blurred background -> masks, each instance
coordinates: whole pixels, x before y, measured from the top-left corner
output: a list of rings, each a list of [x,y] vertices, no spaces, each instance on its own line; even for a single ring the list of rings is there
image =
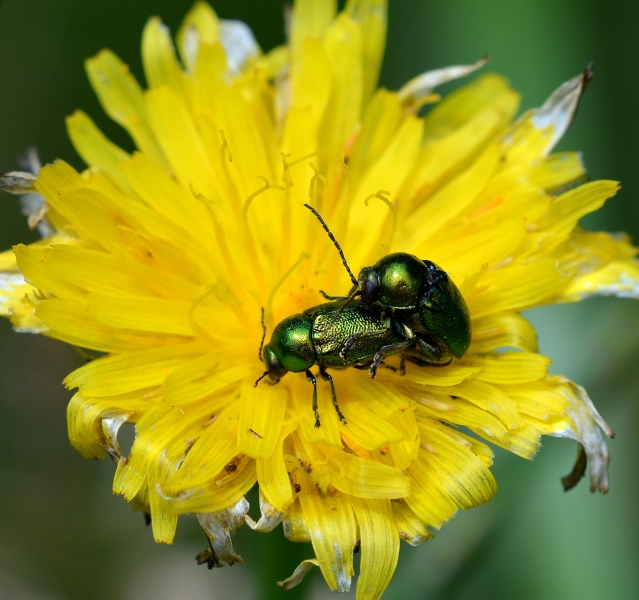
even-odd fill
[[[537,309],[527,314],[539,330],[541,351],[555,360],[551,369],[584,385],[618,436],[611,443],[611,491],[607,496],[590,494],[587,481],[564,494],[559,479],[571,470],[577,446],[568,440],[547,439],[538,457],[531,463],[497,449],[494,470],[501,490],[490,504],[459,515],[419,549],[402,544],[399,567],[385,598],[474,599],[639,599],[639,468],[639,367],[639,301],[601,298],[570,305]],[[208,571],[193,560],[207,543],[193,517],[182,517],[173,547],[155,545],[141,515],[111,493],[112,462],[87,462],[70,447],[66,435],[65,410],[70,394],[61,387],[62,378],[83,362],[70,348],[52,340],[13,333],[4,319],[0,323],[0,597],[19,600],[284,598],[322,599],[330,595],[316,569],[299,588],[285,593],[273,583],[288,576],[301,560],[312,556],[311,546],[287,543],[279,529],[266,537],[243,528],[236,537],[236,548],[249,564]],[[522,110],[540,105],[552,90],[595,60],[595,77],[582,102],[576,122],[558,149],[582,149],[591,177],[621,180],[624,189],[600,211],[583,222],[588,229],[625,230],[639,240],[639,35],[639,3],[629,1],[573,0],[391,0],[388,43],[381,84],[394,90],[422,70],[475,61],[488,51],[492,57],[487,69],[504,74],[523,95]],[[35,144],[44,163],[61,157],[80,169],[82,164],[67,138],[63,118],[82,107],[112,140],[132,150],[128,136],[104,115],[84,76],[83,61],[106,46],[114,50],[143,82],[139,49],[141,32],[148,16],[160,15],[174,33],[192,2],[169,0],[55,0],[5,0],[0,3],[0,169],[17,169],[16,155]],[[283,42],[282,0],[218,0],[211,2],[220,17],[245,20],[265,51]],[[0,249],[36,239],[21,216],[16,196],[0,196]]]

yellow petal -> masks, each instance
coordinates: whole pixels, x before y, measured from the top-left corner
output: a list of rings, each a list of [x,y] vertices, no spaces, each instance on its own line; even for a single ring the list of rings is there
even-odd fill
[[[115,329],[100,323],[91,317],[84,306],[72,304],[55,299],[40,301],[36,310],[36,316],[40,319],[49,327],[51,335],[72,345],[104,352],[123,352],[130,351],[132,347],[150,347],[158,343],[157,338],[128,335],[120,335]]]
[[[342,407],[342,411],[347,422],[347,425],[343,426],[347,435],[356,441],[359,445],[368,450],[373,450],[389,442],[395,442],[402,439],[404,436],[384,419],[367,407],[364,402],[359,402],[352,400]]]
[[[279,438],[275,447],[270,456],[256,459],[256,466],[257,476],[260,487],[260,492],[276,510],[283,511],[293,502],[294,498],[291,483],[284,459],[283,450],[284,440],[290,433],[296,424],[290,424],[289,427],[281,427]]]
[[[632,259],[623,261],[614,261],[592,273],[576,277],[566,289],[561,300],[566,302],[578,300],[593,296],[606,295],[612,295],[623,297],[635,298],[639,296],[639,261]]]
[[[166,162],[157,141],[148,124],[142,91],[138,83],[130,73],[128,67],[123,63],[110,50],[102,50],[98,55],[86,61],[85,65],[90,82],[104,109],[111,118],[125,128],[133,139],[138,149],[147,154],[162,166],[166,167]]]
[[[397,94],[380,88],[375,93],[366,107],[363,115],[361,129],[356,140],[349,163],[354,179],[359,179],[385,151],[395,135],[403,117],[402,106]]]
[[[130,185],[141,198],[145,200],[148,206],[162,214],[169,221],[180,225],[203,242],[213,236],[211,220],[203,204],[181,186],[155,162],[144,154],[135,153],[129,160],[120,165],[120,169],[124,172]]]
[[[505,311],[522,310],[549,301],[558,295],[569,282],[568,278],[560,273],[556,267],[554,261],[547,260],[527,265],[509,266],[489,272],[482,277],[479,285],[471,295],[466,299],[473,318],[477,318],[494,313]]]
[[[303,485],[299,498],[309,530],[314,552],[325,580],[332,591],[349,592],[351,579],[353,572],[353,551],[356,541],[356,525],[350,500],[347,496],[337,491],[324,494],[311,485]]]
[[[404,500],[392,502],[392,505],[395,525],[400,538],[403,539],[413,546],[418,546],[432,536],[425,525],[415,514]]]
[[[563,152],[550,155],[531,171],[529,176],[532,183],[539,188],[543,188],[549,193],[556,196],[562,193],[562,189],[568,186],[573,187],[575,183],[583,178],[586,172],[582,157],[580,153],[570,152]]]
[[[354,455],[339,452],[330,456],[329,463],[330,482],[337,489],[352,496],[363,498],[386,498],[390,499],[405,497],[410,493],[410,481],[396,469],[369,459],[364,459]]]
[[[403,223],[398,232],[398,238],[402,240],[406,248],[410,248],[413,253],[426,256],[428,247],[446,225],[473,202],[484,188],[490,179],[498,164],[500,156],[499,150],[495,144],[490,144],[470,167],[454,178],[412,213],[410,219]],[[414,223],[428,223],[429,227],[416,227]]]
[[[218,41],[219,37],[219,21],[213,9],[206,2],[198,1],[186,15],[176,36],[177,43],[182,60],[187,67],[192,70],[198,58],[200,46],[200,44],[212,44]]]
[[[413,494],[407,498],[408,505],[427,524],[438,527],[453,515],[457,508],[467,509],[490,500],[497,489],[495,479],[485,463],[469,448],[470,444],[463,435],[454,433],[447,428],[430,421],[425,421],[419,425],[422,437],[435,450],[436,454],[426,450],[420,450],[420,457],[409,469],[409,473],[413,478]]]
[[[378,198],[372,198],[362,211],[361,206],[369,197],[381,191],[391,200],[395,198],[404,180],[412,168],[418,153],[422,137],[422,120],[411,116],[404,119],[397,132],[383,153],[373,164],[356,189],[349,219],[349,236],[353,236],[357,241],[354,250],[349,252],[356,264],[362,264],[366,257],[371,255],[380,256],[388,253],[395,234],[394,228],[396,224],[386,204]]]
[[[257,122],[257,114],[238,89],[224,89],[219,91],[211,110],[217,126],[224,131],[233,158],[232,163],[226,163],[228,167],[228,174],[235,184],[239,193],[239,199],[243,203],[249,195],[262,186],[262,182],[258,179],[258,175],[264,177],[272,182],[280,182],[273,170],[273,165],[281,166],[280,156],[276,153],[276,149],[266,144],[261,136],[262,124]],[[260,214],[260,204],[257,200],[251,211]],[[265,208],[263,213],[269,213]]]
[[[423,146],[413,172],[407,181],[401,196],[409,200],[411,207],[430,195],[449,179],[462,171],[470,159],[481,152],[486,144],[504,124],[512,109],[503,109],[499,106],[488,106],[457,129],[440,137],[427,140]],[[516,107],[518,98],[512,93],[506,98]],[[425,121],[425,129],[430,126],[428,116]]]
[[[105,456],[105,450],[103,444],[103,436],[101,424],[99,417],[102,412],[102,407],[93,405],[88,402],[78,393],[72,398],[67,408],[67,424],[70,442],[85,458],[94,458],[103,459]]]
[[[319,444],[310,442],[297,432],[295,432],[289,438],[294,456],[290,455],[285,457],[290,472],[295,471],[297,474],[295,478],[299,483],[303,483],[305,476],[318,489],[323,493],[327,493],[329,484],[329,470],[328,466],[327,453],[332,452],[333,448],[327,448]]]
[[[399,554],[399,538],[394,523],[394,518],[390,500],[370,499],[352,499],[353,508],[358,522],[361,548],[360,576],[357,583],[356,599],[380,598],[390,581],[397,565]]]
[[[599,180],[585,184],[556,198],[547,214],[542,217],[534,226],[537,231],[548,231],[553,233],[552,244],[562,242],[574,228],[581,217],[601,207],[607,199],[615,195],[620,185],[615,181]]]
[[[70,389],[78,387],[85,396],[110,396],[157,386],[163,382],[168,374],[200,354],[204,347],[198,343],[168,345],[96,359],[74,371],[64,379],[64,385]]]
[[[77,111],[66,120],[68,134],[76,150],[86,164],[92,167],[97,167],[110,175],[124,190],[128,187],[124,176],[119,168],[119,164],[128,158],[128,154],[123,150],[108,140],[89,117],[83,111]]]
[[[133,217],[126,213],[115,204],[113,200],[94,190],[86,188],[77,188],[67,193],[58,195],[57,190],[55,198],[50,195],[46,196],[48,200],[61,215],[70,222],[82,233],[85,238],[104,248],[118,253],[122,248],[125,240],[121,227],[126,227],[138,231],[142,229]]]
[[[308,524],[300,503],[297,498],[295,501],[288,509],[286,517],[283,521],[283,529],[285,537],[290,541],[297,542],[303,542],[310,543],[311,541]]]
[[[183,458],[182,448],[178,448],[168,453],[163,454],[151,467],[149,471],[149,479],[152,484],[149,493],[149,505],[152,523],[151,522],[154,539],[158,543],[172,544],[178,521],[178,515],[168,512],[169,500],[159,493],[159,488],[176,469]]]
[[[163,383],[164,396],[169,404],[175,406],[200,400],[238,382],[251,373],[251,369],[240,363],[230,352],[228,357],[220,357],[219,351],[200,353],[196,359],[181,365],[166,377]]]
[[[426,390],[432,393],[448,395],[462,398],[474,404],[483,410],[496,416],[508,429],[515,429],[523,425],[519,413],[518,406],[498,387],[474,377],[455,386],[443,387],[426,386]]]
[[[89,295],[88,311],[97,321],[116,328],[144,331],[183,336],[193,336],[193,331],[189,323],[188,314],[189,304],[156,298],[145,298],[97,293],[93,293]]]
[[[329,155],[338,159],[342,158],[344,145],[353,133],[361,115],[363,92],[362,38],[360,27],[342,12],[328,28],[325,38],[325,46],[333,71],[331,96],[322,128],[319,147],[327,150]]]
[[[504,256],[512,256],[515,251],[525,239],[525,230],[523,221],[519,219],[499,222],[499,226],[469,227],[467,231],[457,233],[428,254],[428,258],[446,270],[452,278],[462,282],[465,277],[475,273],[483,267],[493,267],[504,262]]]
[[[329,97],[331,86],[331,66],[328,60],[323,44],[317,39],[307,39],[300,47],[293,66],[292,81],[292,93],[291,104],[292,108],[306,109],[313,125],[315,132],[324,114]],[[298,137],[300,133],[288,127],[288,135]],[[311,140],[311,148],[315,148],[317,143],[316,132],[315,139]],[[285,138],[284,146],[287,147],[292,141]]]
[[[508,430],[499,419],[487,412],[480,409],[474,405],[459,398],[450,398],[433,394],[432,396],[418,399],[419,405],[415,413],[421,416],[439,420],[444,423],[464,426],[481,437],[503,444],[507,436]]]
[[[469,365],[463,365],[455,361],[455,362],[443,369],[439,367],[419,367],[411,365],[407,365],[407,372],[411,376],[405,378],[398,374],[393,373],[389,371],[378,372],[377,378],[381,380],[388,380],[398,384],[404,383],[422,385],[450,386],[458,384],[469,378],[478,371],[478,367]]]
[[[361,29],[365,34],[362,41],[363,59],[363,105],[365,106],[377,85],[385,47],[387,24],[387,0],[348,0],[346,10],[356,22],[360,23]]]
[[[210,406],[212,423],[208,425],[199,438],[193,443],[180,468],[171,480],[167,482],[165,488],[168,493],[175,494],[182,491],[191,489],[199,484],[212,480],[219,475],[224,468],[231,475],[239,464],[248,462],[242,458],[238,460],[237,435],[239,416],[238,407],[232,402],[217,414],[213,413],[214,406]]]
[[[148,113],[148,119],[154,133],[161,144],[174,174],[183,187],[188,190],[190,185],[198,192],[210,198],[215,198],[217,187],[214,182],[215,173],[200,133],[189,112],[177,93],[173,89],[163,86],[145,93],[145,103]]]
[[[291,47],[294,55],[298,54],[302,49],[305,42],[308,38],[315,39],[322,39],[327,29],[335,16],[337,5],[336,0],[297,0],[294,5],[291,22]]]
[[[195,491],[188,491],[171,500],[169,507],[171,511],[180,514],[191,512],[214,512],[223,510],[236,503],[252,488],[256,481],[255,461],[250,460],[242,470],[238,469],[236,476],[219,485],[214,481]]]
[[[500,348],[512,347],[528,352],[536,352],[538,349],[536,332],[533,326],[521,315],[514,313],[497,313],[473,321],[471,329],[472,333],[472,351],[479,353],[491,351]]]
[[[508,352],[501,354],[478,356],[467,356],[463,361],[469,365],[480,369],[473,377],[483,381],[495,383],[512,383],[532,381],[543,378],[547,372],[547,367],[552,361],[548,358],[535,353],[515,352]]]
[[[41,289],[49,290],[64,298],[67,293],[78,298],[82,295],[86,300],[86,292],[124,293],[149,294],[149,290],[134,273],[122,268],[122,261],[107,253],[64,244],[56,244],[48,248],[40,249],[33,245],[28,247],[20,245],[15,247],[16,254],[22,255],[24,263],[22,270],[28,273]],[[53,281],[47,281],[47,276],[54,277],[59,281],[56,286]],[[59,285],[64,278],[71,286]]]
[[[389,423],[404,435],[403,439],[397,442],[393,442],[389,444],[391,455],[397,469],[402,470],[406,469],[412,461],[416,459],[418,453],[420,438],[413,410],[407,409],[394,412],[388,419]]]
[[[40,246],[27,246],[19,244],[14,247],[16,260],[24,276],[25,281],[43,292],[50,292],[58,296],[77,303],[83,303],[86,299],[86,294],[78,287],[63,280],[55,271],[51,272],[45,266],[52,249]]]
[[[238,438],[238,448],[250,456],[256,458],[265,458],[270,456],[274,450],[280,437],[281,424],[284,419],[287,398],[273,386],[263,385],[254,386],[253,378],[246,378],[241,386],[240,415]]]
[[[105,398],[86,398],[77,392],[71,400],[67,408],[67,422],[69,438],[72,445],[86,458],[104,458],[108,446],[102,419],[117,418],[135,421],[148,409],[148,403],[138,395],[129,395],[113,396]],[[120,425],[124,422],[120,420]]]
[[[144,29],[142,40],[142,58],[146,77],[149,88],[153,89],[162,86],[167,86],[173,89],[178,94],[184,94],[184,76],[178,63],[173,43],[168,29],[157,16],[150,19]]]
[[[136,423],[136,436],[129,458],[119,462],[114,480],[113,492],[122,494],[128,499],[134,497],[145,483],[151,470],[157,467],[157,462],[162,460],[166,453],[175,453],[175,456],[184,455],[189,451],[194,440],[200,436],[210,423],[217,407],[209,403],[202,403],[197,405],[178,409],[161,405],[155,405]],[[233,478],[237,477],[242,469],[238,469],[231,474]],[[153,488],[156,482],[150,479]],[[174,512],[172,503],[170,510]],[[170,507],[165,507],[167,512]]]
[[[407,472],[412,479],[412,495],[405,500],[411,510],[417,515],[418,520],[429,526],[438,528],[452,517],[459,508],[449,494],[437,488],[445,483],[438,470],[433,468],[430,463],[435,461],[435,458],[429,458],[422,449],[419,454],[425,458],[413,462]]]
[[[197,50],[197,59],[192,77],[191,88],[192,100],[195,110],[206,110],[211,106],[218,91],[226,86],[227,66],[227,59],[222,43],[211,43],[201,42]]]
[[[540,437],[544,430],[543,426],[539,427],[537,422],[527,417],[523,417],[524,425],[518,429],[508,431],[504,441],[499,440],[495,441],[496,444],[517,455],[527,459],[533,459],[541,447]]]
[[[492,73],[486,73],[468,84],[461,87],[445,97],[441,102],[435,105],[425,119],[425,134],[428,139],[443,137],[460,128],[490,107],[496,107],[503,113],[504,123],[510,122],[516,111],[519,99],[519,94],[510,88],[507,80],[502,76]]]

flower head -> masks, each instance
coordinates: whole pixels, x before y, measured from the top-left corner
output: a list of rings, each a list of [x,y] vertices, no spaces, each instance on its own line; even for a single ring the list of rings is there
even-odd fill
[[[111,143],[82,111],[68,118],[69,135],[88,168],[81,174],[60,160],[36,174],[3,173],[2,187],[15,193],[39,193],[44,203],[31,202],[33,219],[47,235],[42,241],[1,254],[0,308],[18,330],[42,333],[94,353],[94,359],[67,377],[66,386],[77,390],[67,409],[70,442],[87,458],[113,457],[117,465],[113,490],[150,514],[156,541],[171,543],[181,513],[196,513],[212,544],[199,560],[216,566],[241,561],[230,540],[242,523],[264,533],[281,523],[289,540],[311,542],[316,558],[302,564],[284,584],[293,585],[316,563],[333,591],[350,589],[354,550],[361,545],[360,598],[381,596],[395,569],[401,538],[416,546],[457,512],[488,501],[496,491],[489,442],[529,459],[537,452],[541,434],[568,437],[582,444],[582,459],[564,485],[573,486],[590,463],[591,490],[608,491],[608,454],[602,432],[613,434],[580,386],[546,371],[550,360],[537,352],[536,333],[520,311],[543,304],[572,301],[598,294],[639,295],[639,263],[627,238],[585,231],[576,225],[582,216],[600,207],[619,187],[612,181],[584,182],[585,171],[579,154],[551,152],[569,126],[591,71],[564,83],[543,106],[514,120],[519,98],[502,77],[486,74],[440,101],[432,91],[438,84],[470,73],[485,62],[424,73],[396,92],[376,88],[385,39],[386,9],[383,0],[350,0],[340,15],[332,2],[298,0],[292,12],[288,44],[263,55],[245,24],[219,20],[208,4],[197,2],[177,34],[178,59],[168,30],[153,18],[143,32],[142,56],[149,89],[143,90],[117,56],[106,50],[86,62],[89,78],[106,112],[129,132],[137,149],[132,155]],[[287,373],[276,385],[254,384],[264,369],[259,341],[285,319],[324,302],[319,291],[347,297],[351,283],[334,245],[305,203],[322,215],[355,273],[392,252],[405,252],[437,264],[460,292],[470,312],[471,345],[442,367],[417,358],[400,371],[401,356],[387,358],[374,379],[354,367],[330,371],[343,420],[333,406],[331,383],[317,378],[318,428],[312,406],[313,388],[303,373]],[[120,426],[135,422],[136,439],[128,456],[124,456],[116,439]],[[244,494],[259,483],[261,519],[251,520]],[[378,304],[375,313],[411,330],[413,322]],[[330,317],[341,326],[346,308]],[[423,117],[420,108],[436,103]],[[364,310],[356,299],[350,309]]]

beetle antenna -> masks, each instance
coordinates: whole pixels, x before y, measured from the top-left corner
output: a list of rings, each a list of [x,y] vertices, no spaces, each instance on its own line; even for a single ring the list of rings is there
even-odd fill
[[[319,213],[312,206],[308,204],[303,205],[310,210],[318,219],[331,240],[334,244],[337,249],[342,260],[344,266],[352,282],[357,288],[358,282],[348,265],[343,252],[339,244],[332,233],[327,225]]]
[[[268,371],[266,371],[255,381],[254,388],[257,387],[258,383],[265,377],[268,375]]]
[[[266,333],[265,319],[265,314],[264,307],[261,307],[261,323],[263,330],[260,346],[258,354],[258,358],[261,363],[262,360],[262,354]]]

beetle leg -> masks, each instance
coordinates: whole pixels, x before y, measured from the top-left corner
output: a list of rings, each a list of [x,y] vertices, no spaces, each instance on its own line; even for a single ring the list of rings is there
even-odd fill
[[[357,331],[349,338],[346,341],[339,352],[339,357],[346,361],[346,354],[350,351],[357,341],[359,339],[364,336],[368,336],[375,337],[380,336],[378,331],[365,330],[363,331]]]
[[[414,337],[421,355],[425,356],[427,363],[440,366],[444,366],[450,363],[453,357],[450,352],[440,346],[435,345],[434,343],[430,343],[418,335]]]
[[[351,365],[351,369],[352,368],[360,370],[369,370],[372,361],[364,364],[357,364]],[[382,361],[379,366],[390,370],[396,373],[397,369],[397,368],[391,365],[386,364],[383,360]]]
[[[406,342],[413,342],[416,336],[413,330],[409,325],[404,323],[401,332]],[[406,371],[405,362],[406,356],[403,352],[400,357],[400,361],[399,372],[401,376],[405,375]]]
[[[343,424],[347,424],[346,420],[341,411],[339,407],[335,389],[333,381],[331,375],[326,372],[325,367],[321,366],[320,367],[319,373],[323,380],[330,382],[333,404],[334,407],[340,420]]]
[[[323,290],[319,290],[319,292],[325,299],[333,301],[338,300],[347,300],[348,298],[349,297],[339,296],[335,296],[329,295],[325,292]]]
[[[315,427],[319,428],[321,424],[318,410],[317,391],[317,382],[315,377],[310,370],[306,370],[305,374],[307,379],[314,387],[312,401],[312,408],[314,412],[315,416]]]
[[[349,296],[333,296],[328,294],[322,290],[319,290],[319,292],[325,299],[333,301],[338,300],[350,300],[353,293],[357,288],[354,285],[349,292]]]
[[[352,365],[352,368],[360,370],[368,370],[370,366],[371,363],[370,362],[362,364],[362,363]]]
[[[346,360],[346,355],[352,348],[356,342],[361,336],[362,332],[357,332],[348,339],[347,339],[343,346],[339,352],[339,356],[344,360]]]
[[[392,345],[382,346],[377,352],[370,367],[369,371],[370,377],[374,379],[376,375],[379,366],[385,355],[396,352],[398,350],[406,348],[412,344],[414,340],[408,340]]]

